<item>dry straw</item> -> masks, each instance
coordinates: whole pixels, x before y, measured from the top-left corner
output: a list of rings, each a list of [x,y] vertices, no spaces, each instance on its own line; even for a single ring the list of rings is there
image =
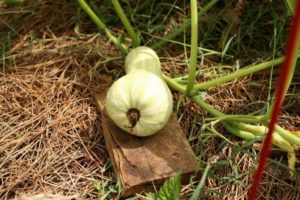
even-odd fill
[[[108,180],[110,186],[116,182],[111,168],[105,172],[105,166],[109,160],[104,143],[100,126],[99,115],[93,100],[94,93],[107,86],[113,81],[106,75],[108,71],[116,75],[121,75],[123,62],[112,61],[106,66],[97,61],[119,56],[114,47],[102,36],[98,34],[88,35],[74,32],[77,11],[74,4],[63,1],[56,1],[44,0],[17,8],[4,8],[0,6],[0,13],[18,11],[18,15],[8,14],[0,16],[0,30],[10,30],[7,24],[14,24],[18,29],[18,35],[13,36],[14,42],[10,44],[11,48],[10,52],[1,63],[0,82],[0,199],[6,199],[31,195],[49,195],[53,198],[59,194],[68,197],[95,199],[98,195],[94,184],[98,181]],[[205,141],[205,132],[200,132],[207,114],[192,103],[187,100],[182,101],[177,93],[174,93],[175,105],[179,102],[177,116],[182,126],[189,135],[190,143],[200,160],[209,160],[215,163],[230,159],[229,165],[220,166],[213,171],[215,176],[209,177],[204,189],[207,199],[213,199],[213,195],[222,194],[224,198],[233,199],[245,199],[245,184],[248,184],[255,164],[255,156],[242,152],[237,153],[235,147],[214,136]],[[254,111],[261,106],[262,100],[266,100],[266,88],[251,87],[251,79],[245,78],[209,90],[206,101],[225,113],[246,113]],[[270,166],[259,194],[261,199],[283,199],[300,198],[300,189],[282,178],[284,174],[276,167]],[[165,56],[162,60],[164,73],[171,75],[182,74],[186,69],[183,52],[162,52]],[[299,116],[285,113],[280,124],[290,128],[299,128]],[[201,81],[216,77],[219,72],[206,66],[202,66],[204,73],[197,79]],[[251,78],[262,85],[268,85],[267,75],[260,74]],[[79,24],[80,30],[90,30],[94,25],[87,20],[82,19]],[[190,186],[182,188],[183,197],[191,191]],[[241,176],[229,183],[225,177]],[[229,72],[233,67],[223,67],[223,73]],[[298,105],[289,108],[297,113]],[[240,141],[230,138],[234,143],[242,145]],[[259,148],[258,144],[254,144],[255,149]],[[227,134],[221,128],[220,133]],[[235,175],[235,170],[241,173]],[[207,59],[206,63],[213,63]],[[231,162],[236,159],[237,163]]]

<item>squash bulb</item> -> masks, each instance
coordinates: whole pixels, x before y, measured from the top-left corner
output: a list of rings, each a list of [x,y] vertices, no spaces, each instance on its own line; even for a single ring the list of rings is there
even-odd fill
[[[144,70],[136,70],[115,81],[108,91],[105,103],[107,113],[112,120],[118,127],[131,134],[138,136],[146,136],[153,135],[165,126],[169,119],[172,112],[173,102],[171,93],[165,82],[158,76]]]
[[[126,56],[125,63],[125,70],[127,74],[135,70],[141,70],[139,69],[145,70],[149,72],[151,72],[159,76],[161,76],[162,72],[161,71],[161,67],[159,59],[155,51],[148,47],[144,46],[141,46],[134,49]]]

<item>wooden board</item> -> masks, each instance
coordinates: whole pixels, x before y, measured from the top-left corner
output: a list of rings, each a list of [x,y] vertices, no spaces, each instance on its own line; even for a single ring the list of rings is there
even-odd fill
[[[195,175],[196,167],[196,159],[182,129],[179,124],[175,115],[172,115],[166,126],[160,131],[154,135],[142,138],[131,135],[117,127],[108,116],[105,110],[104,103],[106,92],[105,90],[95,96],[98,107],[101,113],[101,119],[102,127],[107,149],[109,153],[115,173],[120,181],[122,188],[122,197],[128,197],[144,191],[152,191],[156,188],[157,189],[163,184],[165,180],[173,176],[179,171],[182,175],[181,179],[183,184],[188,183],[190,175]]]

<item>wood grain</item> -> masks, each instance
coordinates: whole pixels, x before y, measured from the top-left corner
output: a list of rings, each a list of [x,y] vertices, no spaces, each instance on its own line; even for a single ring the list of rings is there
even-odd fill
[[[101,113],[101,119],[102,127],[107,149],[109,153],[115,173],[120,181],[122,188],[122,197],[128,197],[144,191],[152,191],[159,188],[165,181],[176,174],[176,172],[180,172],[182,176],[182,183],[186,183],[189,181],[190,175],[194,175],[196,171],[196,159],[182,129],[179,124],[175,115],[173,114],[165,127],[160,131],[154,135],[147,137],[137,137],[129,134],[117,127],[108,116],[105,110],[104,101],[106,93],[105,90],[99,94],[95,95],[96,102]]]

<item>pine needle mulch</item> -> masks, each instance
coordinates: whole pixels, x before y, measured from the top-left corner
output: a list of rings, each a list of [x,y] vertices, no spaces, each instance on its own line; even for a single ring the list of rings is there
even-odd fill
[[[99,114],[94,103],[93,96],[102,87],[106,87],[112,83],[111,77],[99,73],[98,68],[95,63],[106,56],[117,55],[114,47],[102,36],[98,34],[88,35],[81,33],[78,29],[74,33],[74,27],[77,22],[77,9],[73,2],[55,1],[27,1],[23,5],[15,7],[6,7],[1,1],[0,8],[1,49],[4,54],[1,61],[0,84],[0,199],[35,199],[39,199],[46,196],[50,199],[75,199],[79,198],[96,199],[99,195],[95,187],[98,180],[110,182],[114,181],[111,171],[105,172],[109,165],[108,157],[101,132]]]
[[[101,196],[95,186],[97,182],[107,182],[107,188],[115,184],[115,178],[110,166],[101,130],[99,115],[93,97],[96,92],[112,83],[112,79],[119,76],[123,73],[122,61],[119,61],[119,53],[102,34],[84,34],[82,30],[88,31],[93,26],[88,19],[79,21],[76,7],[70,2],[44,0],[14,8],[5,8],[0,5],[1,12],[11,12],[0,18],[0,27],[3,31],[0,39],[4,53],[1,61],[2,69],[0,73],[0,199],[16,199],[21,200],[45,198],[52,199],[95,199]],[[200,128],[206,123],[207,114],[193,104],[174,93],[175,107],[179,121],[186,132],[192,147],[199,160],[199,166],[208,161],[214,164],[203,190],[203,196],[207,199],[246,199],[245,194],[255,168],[259,144],[255,143],[253,148],[247,147],[241,150],[243,142],[226,134],[222,128],[217,130],[239,146],[229,144],[217,135],[209,134]],[[206,101],[225,113],[245,113],[253,111],[267,98],[262,92],[265,88],[254,89],[249,87],[251,78],[244,78],[231,83],[209,90]],[[299,199],[300,193],[299,181],[286,180],[286,172],[273,163],[269,167],[260,189],[259,199]],[[183,52],[169,52],[175,54],[169,59],[162,59],[163,71],[170,74],[176,71],[182,74],[186,72]],[[297,101],[290,109],[293,114],[285,113],[282,119],[282,124],[293,129],[300,128]],[[214,70],[210,71],[205,65],[205,72],[202,78],[207,80],[215,76]],[[183,187],[181,192],[183,199],[194,190],[189,185]],[[261,85],[268,85],[268,80],[264,74],[252,78],[260,80]],[[278,162],[285,159],[286,154],[278,154]],[[16,10],[19,15],[12,17]],[[15,35],[14,27],[18,29]],[[256,107],[251,103],[256,101]]]
[[[93,95],[103,87],[109,86],[113,80],[108,76],[99,74],[95,75],[91,81],[89,74],[89,69],[99,55],[83,55],[77,52],[78,48],[92,46],[100,46],[109,55],[111,49],[110,44],[97,34],[90,38],[75,41],[69,40],[64,37],[49,37],[41,42],[30,44],[22,40],[14,45],[13,49],[3,64],[3,70],[0,74],[0,199],[10,199],[25,193],[36,194],[45,192],[55,194],[76,195],[90,199],[95,199],[97,195],[95,184],[97,180],[111,180],[113,175],[105,174],[103,168],[107,165],[108,159],[100,126],[99,114],[93,100]],[[54,36],[53,32],[48,34]]]

